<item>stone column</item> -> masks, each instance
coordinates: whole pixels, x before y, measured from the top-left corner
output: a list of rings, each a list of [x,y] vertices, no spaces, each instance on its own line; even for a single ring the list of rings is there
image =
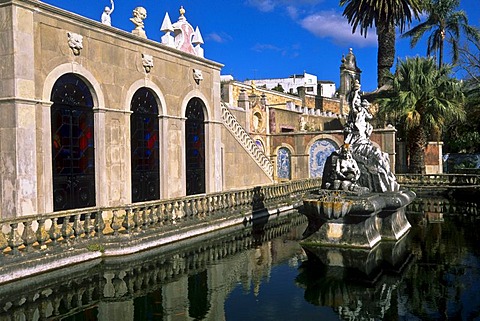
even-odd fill
[[[3,44],[0,48],[0,68],[2,72],[0,76],[0,106],[1,110],[0,123],[0,159],[2,163],[2,169],[0,173],[0,217],[8,218],[37,213],[37,170],[36,111],[34,67],[34,40],[33,11],[12,5],[0,7],[0,15],[2,19],[3,31],[1,35]]]
[[[189,304],[188,295],[188,276],[184,276],[177,281],[169,283],[162,287],[163,291],[163,306],[166,316],[164,320],[169,321],[173,321],[188,320],[188,308]]]
[[[126,300],[128,301],[114,302],[100,302],[98,305],[98,320],[104,320],[127,321],[134,321],[134,304],[133,300]]]

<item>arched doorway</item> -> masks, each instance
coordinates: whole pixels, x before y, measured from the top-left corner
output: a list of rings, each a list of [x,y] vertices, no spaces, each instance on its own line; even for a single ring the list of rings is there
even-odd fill
[[[291,153],[289,149],[285,147],[282,147],[278,149],[277,154],[277,176],[279,179],[290,180],[291,178]]]
[[[205,182],[205,136],[204,111],[204,103],[198,98],[194,98],[189,101],[186,110],[185,136],[186,148],[186,195],[191,195],[206,193]]]
[[[95,206],[95,176],[93,99],[90,90],[83,80],[74,74],[70,73],[62,76],[55,82],[51,95],[52,106],[51,111],[52,155],[53,187],[54,211]]]
[[[138,202],[159,199],[160,182],[159,173],[159,135],[158,106],[157,101],[152,91],[147,88],[140,88],[134,95],[131,102],[131,109],[132,113],[130,122],[131,146],[131,158],[132,202]]]

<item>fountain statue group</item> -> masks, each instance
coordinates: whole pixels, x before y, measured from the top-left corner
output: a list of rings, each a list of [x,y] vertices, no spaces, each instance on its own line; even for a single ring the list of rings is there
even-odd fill
[[[328,157],[325,164],[322,179],[322,188],[307,195],[303,200],[304,206],[303,213],[307,216],[309,223],[302,242],[303,247],[312,248],[321,245],[361,248],[372,248],[382,240],[398,240],[406,234],[411,226],[406,218],[404,208],[416,197],[413,192],[406,190],[401,190],[390,168],[389,156],[374,145],[370,139],[374,127],[368,122],[374,118],[370,110],[370,103],[361,97],[359,80],[354,79],[348,96],[349,112],[344,129],[344,142],[342,146]]]
[[[389,159],[388,154],[384,153],[378,148],[374,146],[370,139],[373,127],[369,122],[373,117],[369,109],[371,104],[365,99],[361,99],[360,92],[360,85],[359,81],[355,79],[349,97],[350,110],[344,130],[344,144],[327,159],[324,169],[322,187],[328,189],[350,191],[362,194],[368,192],[394,192],[399,190],[399,186],[394,175],[390,169]]]

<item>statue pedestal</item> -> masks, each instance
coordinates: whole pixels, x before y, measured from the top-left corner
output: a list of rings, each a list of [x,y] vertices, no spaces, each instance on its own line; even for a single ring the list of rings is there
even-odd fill
[[[137,28],[133,30],[132,29],[132,34],[133,34],[139,37],[147,39],[146,32],[142,29]]]
[[[301,243],[304,247],[321,246],[326,246],[360,248],[374,248],[381,240],[396,241],[408,232],[411,226],[405,215],[405,208],[415,197],[415,193],[408,191],[369,194],[360,196],[332,194],[332,198],[328,192],[323,191],[317,195],[312,194],[304,199],[304,210],[303,214],[307,216],[309,224],[304,234],[304,238]],[[337,212],[331,209],[338,208]]]
[[[330,222],[326,222],[315,232],[301,241],[301,245],[309,247],[314,246],[333,246],[342,247],[365,248],[369,249],[372,248],[381,241],[381,236],[376,225],[376,216],[373,214],[360,217],[351,217],[339,219]]]

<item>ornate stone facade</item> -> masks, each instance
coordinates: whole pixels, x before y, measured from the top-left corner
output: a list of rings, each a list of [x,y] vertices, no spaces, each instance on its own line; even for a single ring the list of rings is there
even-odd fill
[[[0,157],[3,163],[0,175],[0,217],[4,218],[56,211],[56,203],[63,201],[65,192],[76,179],[76,171],[82,171],[91,181],[80,190],[70,192],[74,208],[85,204],[101,207],[129,204],[136,195],[134,174],[143,175],[142,168],[153,165],[154,180],[159,182],[153,189],[153,199],[185,196],[187,175],[194,175],[206,193],[273,182],[270,178],[247,152],[237,143],[231,143],[232,135],[223,124],[220,100],[220,72],[222,64],[137,37],[126,31],[111,28],[99,22],[88,19],[37,1],[25,0],[0,0],[0,16],[4,22],[1,27],[0,66],[0,106],[2,113],[0,120]],[[189,173],[187,140],[195,140],[198,136],[189,136],[187,110],[200,113],[202,147],[199,151],[192,145],[191,153],[200,152],[203,173]],[[141,28],[147,12],[138,8],[136,29]],[[245,180],[234,179],[239,170],[231,170],[230,164],[249,174]],[[195,34],[195,53],[203,41],[199,32],[192,28]],[[67,127],[77,131],[79,136],[65,134]],[[74,120],[65,125],[62,113]],[[237,155],[227,164],[224,160],[229,155]],[[137,105],[137,101],[149,101],[148,105]],[[67,98],[61,98],[57,93],[67,94]],[[148,163],[155,154],[155,162]],[[137,127],[148,122],[148,127]]]

